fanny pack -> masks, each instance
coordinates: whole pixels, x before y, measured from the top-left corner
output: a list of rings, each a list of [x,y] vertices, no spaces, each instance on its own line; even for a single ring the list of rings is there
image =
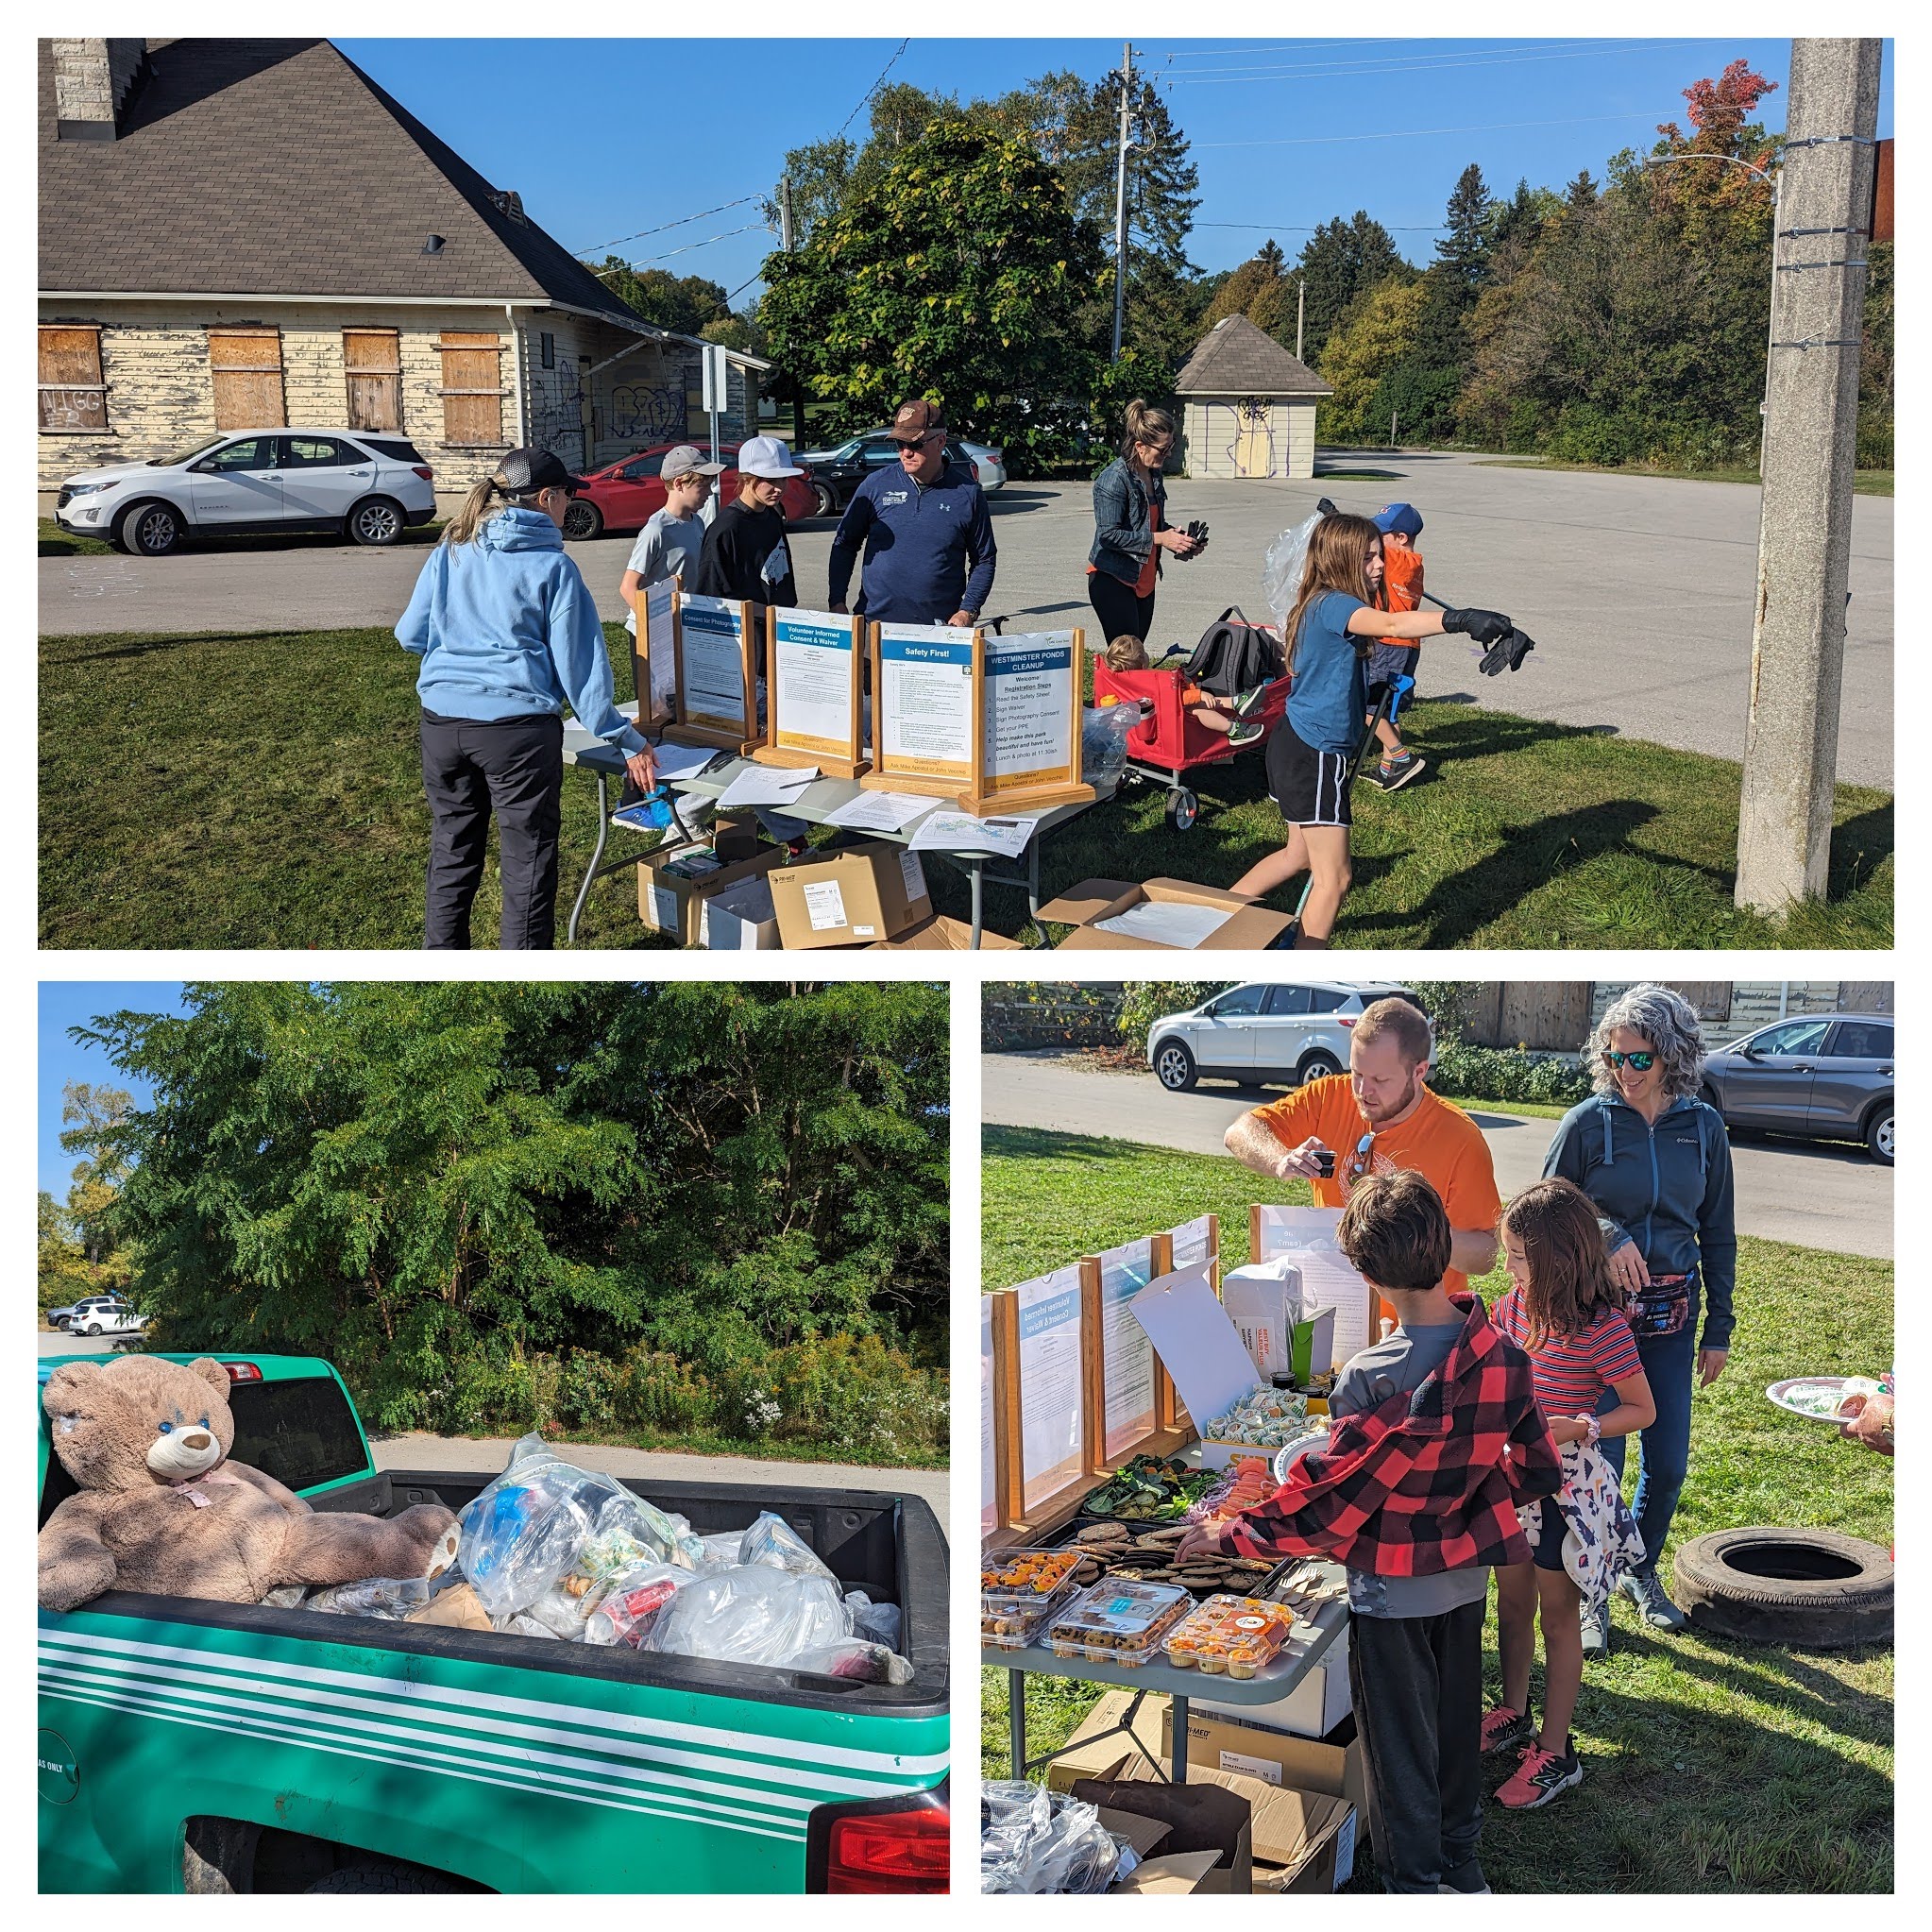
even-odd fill
[[[1647,1286],[1636,1295],[1626,1313],[1632,1330],[1637,1338],[1661,1337],[1678,1333],[1688,1325],[1700,1280],[1698,1270],[1694,1269],[1682,1274],[1651,1278]]]

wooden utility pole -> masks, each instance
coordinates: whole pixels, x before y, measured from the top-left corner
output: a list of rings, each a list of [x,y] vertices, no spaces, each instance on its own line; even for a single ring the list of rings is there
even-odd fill
[[[1127,230],[1127,176],[1129,137],[1132,49],[1130,43],[1124,44],[1119,120],[1116,197],[1116,269],[1111,359],[1118,362],[1123,344]]]
[[[1748,721],[1742,777],[1736,904],[1773,914],[1824,894],[1830,849],[1847,604],[1859,360],[1866,283],[1881,43],[1877,39],[1794,39],[1773,258],[1758,564]]]
[[[1305,277],[1297,277],[1296,357],[1298,361],[1303,359],[1303,341],[1305,315]]]

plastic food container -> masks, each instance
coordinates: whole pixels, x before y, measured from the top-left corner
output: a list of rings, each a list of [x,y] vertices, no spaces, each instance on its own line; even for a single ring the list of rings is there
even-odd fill
[[[1252,1678],[1274,1659],[1290,1635],[1295,1614],[1283,1605],[1254,1598],[1218,1594],[1208,1599],[1165,1639],[1167,1661],[1178,1668],[1197,1668],[1205,1674],[1226,1674],[1240,1680]]]
[[[1184,1585],[1105,1580],[1091,1587],[1051,1621],[1048,1633],[1053,1652],[1132,1669],[1154,1659],[1164,1637],[1193,1607],[1195,1599]]]
[[[982,1558],[982,1637],[992,1647],[1014,1650],[1029,1647],[1049,1618],[1072,1601],[1078,1591],[1072,1579],[1085,1554],[1076,1549],[1001,1551]]]

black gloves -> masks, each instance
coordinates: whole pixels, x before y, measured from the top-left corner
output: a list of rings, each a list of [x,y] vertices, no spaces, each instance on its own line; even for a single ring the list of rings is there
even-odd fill
[[[1496,676],[1505,669],[1513,671],[1519,669],[1528,652],[1534,649],[1534,639],[1513,627],[1503,638],[1490,646],[1480,661],[1479,668],[1484,675]]]
[[[1513,627],[1507,616],[1495,612],[1472,607],[1465,609],[1445,609],[1442,618],[1443,632],[1466,634],[1485,647],[1497,645],[1509,636]]]
[[[1209,535],[1209,526],[1202,520],[1196,519],[1192,521],[1186,526],[1184,534],[1195,540],[1197,549],[1190,555],[1198,555],[1207,546]]]

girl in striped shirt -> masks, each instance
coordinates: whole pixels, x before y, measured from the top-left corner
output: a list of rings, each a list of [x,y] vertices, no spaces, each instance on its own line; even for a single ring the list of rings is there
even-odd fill
[[[1565,1179],[1542,1179],[1516,1196],[1503,1211],[1500,1229],[1512,1286],[1495,1311],[1494,1326],[1530,1355],[1536,1398],[1558,1448],[1627,1434],[1650,1425],[1656,1411],[1618,1288],[1610,1277],[1604,1236],[1594,1206],[1583,1191]],[[1518,1766],[1496,1795],[1509,1808],[1538,1808],[1582,1780],[1582,1768],[1568,1732],[1582,1678],[1581,1592],[1564,1565],[1565,1520],[1555,1497],[1534,1505],[1541,1514],[1540,1534],[1524,1513],[1533,1549],[1532,1561],[1498,1570],[1500,1644],[1503,1702],[1482,1720],[1484,1754],[1518,1747]],[[1530,1677],[1539,1617],[1545,1654],[1545,1699],[1540,1731],[1529,1714]],[[1618,1406],[1597,1415],[1606,1390],[1615,1392]]]

